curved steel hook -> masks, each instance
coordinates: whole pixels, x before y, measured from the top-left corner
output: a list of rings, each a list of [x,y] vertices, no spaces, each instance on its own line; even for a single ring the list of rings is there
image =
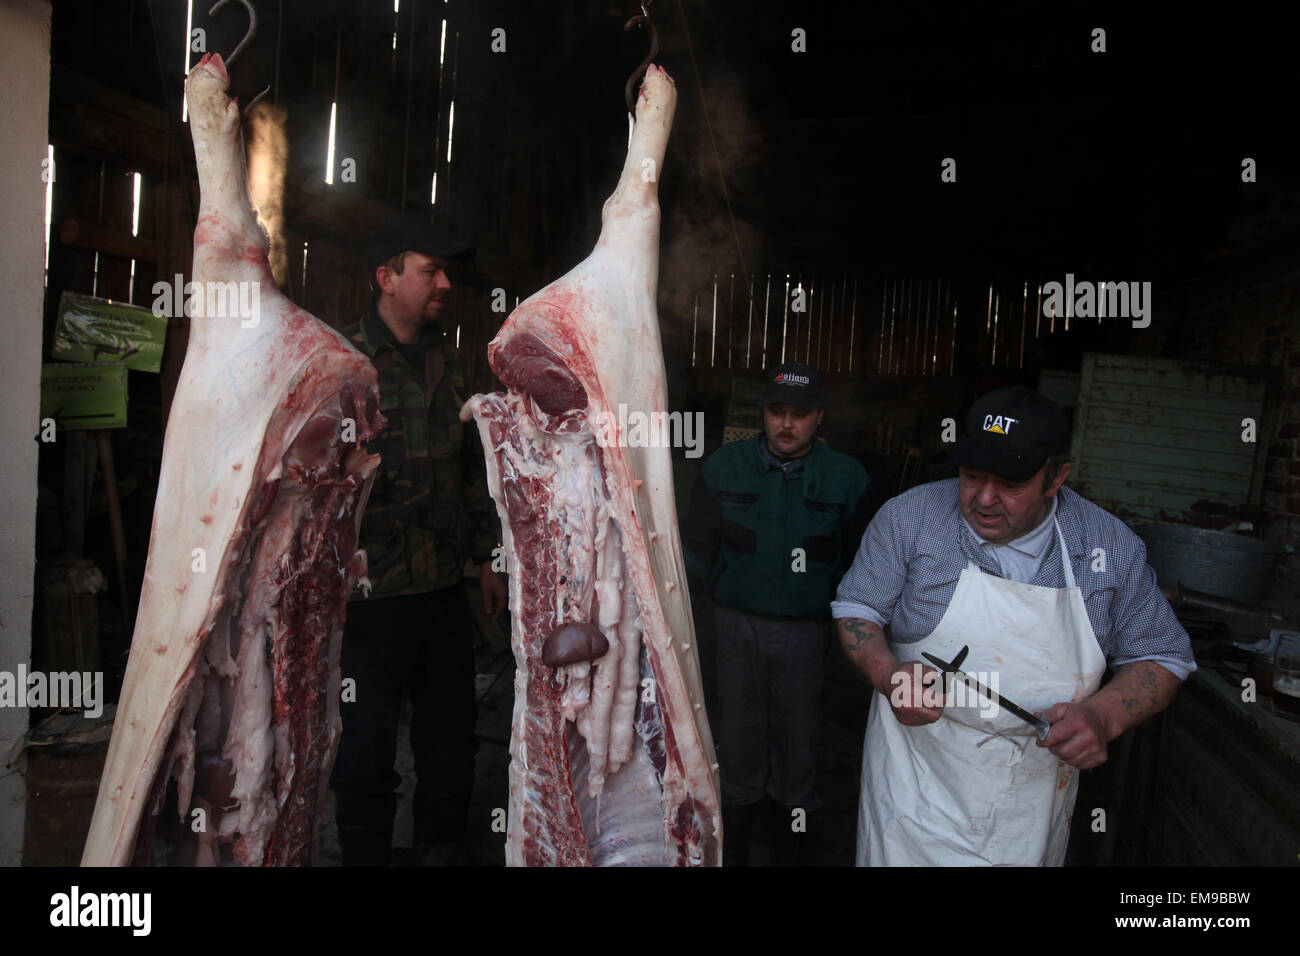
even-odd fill
[[[266,97],[270,92],[271,86],[269,83],[266,88],[254,97],[244,108],[241,115],[246,118],[250,115],[254,107]]]
[[[245,8],[249,16],[249,26],[246,33],[234,50],[224,61],[227,69],[240,54],[255,35],[258,21],[257,13],[250,0],[237,0]],[[210,8],[208,12],[210,17],[215,16],[231,0],[218,0]]]
[[[658,54],[660,47],[656,28],[650,19],[648,8],[654,0],[645,0],[640,4],[641,14],[633,16],[625,23],[624,32],[639,24],[644,25],[650,32],[651,44],[649,52],[645,58],[640,64],[630,75],[625,85],[625,102],[629,113],[635,114],[635,96],[634,87]]]

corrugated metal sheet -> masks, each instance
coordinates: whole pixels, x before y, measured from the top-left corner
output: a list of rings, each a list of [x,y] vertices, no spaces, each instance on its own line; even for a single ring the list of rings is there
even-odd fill
[[[1222,527],[1245,505],[1258,505],[1259,483],[1256,478],[1268,439],[1265,417],[1269,370],[1235,369],[1229,371],[1161,359],[1091,353],[1085,354],[1074,424],[1071,487],[1122,518]],[[1257,425],[1256,442],[1242,442],[1243,420],[1252,417]]]

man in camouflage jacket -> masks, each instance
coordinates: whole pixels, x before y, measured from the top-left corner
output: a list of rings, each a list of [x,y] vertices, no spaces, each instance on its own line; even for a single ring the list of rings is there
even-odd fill
[[[437,320],[447,312],[456,273],[474,252],[437,233],[425,217],[406,213],[379,227],[367,248],[367,264],[377,291],[369,313],[340,331],[376,365],[386,426],[366,448],[382,457],[363,518],[359,544],[368,554],[369,597],[357,591],[350,600],[343,642],[342,673],[345,683],[342,706],[343,733],[332,778],[344,865],[388,865],[399,777],[394,768],[399,717],[405,693],[412,701],[411,741],[417,778],[414,806],[416,844],[443,860],[452,859],[465,834],[467,810],[474,780],[475,728],[473,625],[462,581],[467,558],[479,565],[484,614],[493,618],[505,607],[505,584],[490,566],[500,527],[488,492],[477,434],[458,421],[466,390],[463,372]]]

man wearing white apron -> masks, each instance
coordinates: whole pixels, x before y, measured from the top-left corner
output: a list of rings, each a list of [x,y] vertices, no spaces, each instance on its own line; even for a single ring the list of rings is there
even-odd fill
[[[831,607],[845,652],[876,688],[864,745],[857,856],[858,865],[1060,865],[1064,860],[1079,770],[1103,764],[1110,740],[1169,705],[1181,681],[1196,668],[1188,637],[1158,588],[1141,541],[1120,520],[1063,486],[1068,474],[1069,423],[1062,409],[1032,390],[1018,387],[994,391],[977,400],[965,419],[965,433],[948,460],[959,467],[959,478],[922,485],[887,502],[873,521]],[[950,662],[964,646],[969,649],[960,669],[1048,722],[1052,729],[1042,741],[1030,725],[924,661],[924,653]],[[1099,691],[1108,662],[1116,676]]]

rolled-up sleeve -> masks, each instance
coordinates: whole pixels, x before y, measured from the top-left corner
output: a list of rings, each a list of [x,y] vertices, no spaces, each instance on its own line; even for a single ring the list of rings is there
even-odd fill
[[[1157,662],[1184,681],[1197,668],[1189,637],[1168,602],[1159,589],[1155,573],[1147,563],[1145,545],[1135,534],[1136,554],[1118,586],[1111,607],[1113,629],[1108,656],[1111,667],[1118,668],[1137,661],[1147,660]]]
[[[907,561],[897,523],[899,499],[895,498],[886,503],[877,513],[868,527],[851,566],[841,581],[831,608],[833,618],[858,618],[870,621],[883,628],[891,620],[907,579]]]

